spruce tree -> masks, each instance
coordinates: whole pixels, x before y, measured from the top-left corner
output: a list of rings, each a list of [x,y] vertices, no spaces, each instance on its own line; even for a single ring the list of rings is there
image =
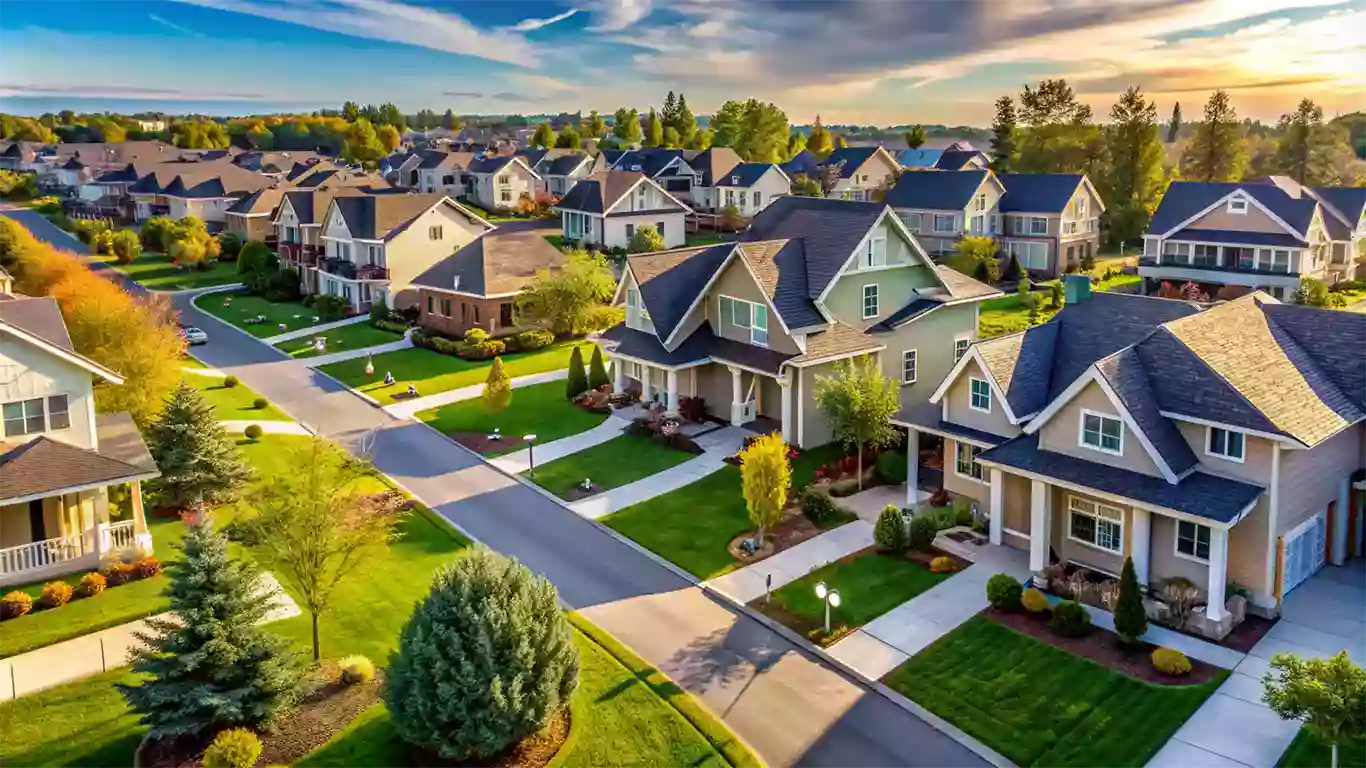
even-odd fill
[[[817,159],[824,159],[834,148],[830,133],[824,126],[818,113],[813,124],[811,133],[806,142],[806,147]]]
[[[1205,107],[1204,120],[1196,127],[1194,136],[1186,148],[1181,163],[1182,174],[1189,179],[1210,182],[1227,182],[1241,180],[1247,161],[1242,135],[1242,125],[1226,91],[1219,90],[1212,94]]]
[[[693,140],[697,130],[697,123],[693,113],[687,104],[684,94],[680,92],[678,98],[677,117],[673,125],[676,129],[683,144],[687,144]]]
[[[663,125],[658,115],[652,107],[647,117],[646,130],[643,145],[646,147],[659,147],[663,145]]]
[[[482,397],[486,409],[491,413],[497,414],[505,410],[510,404],[513,393],[509,378],[505,371],[500,357],[495,357],[489,371]]]
[[[200,501],[218,503],[230,500],[251,476],[251,469],[243,461],[237,448],[219,422],[212,406],[207,403],[199,392],[182,380],[167,399],[163,412],[148,430],[149,450],[161,472],[160,476],[148,482],[148,489],[162,505],[178,508]]]
[[[586,391],[589,387],[588,378],[582,358],[581,348],[576,346],[572,351],[568,369],[568,375],[566,383],[566,397],[571,401]]]
[[[180,546],[184,557],[168,564],[169,584],[165,591],[177,620],[155,617],[146,620],[151,631],[135,633],[143,645],[130,650],[133,671],[150,677],[135,685],[115,684],[131,708],[141,715],[140,722],[150,727],[152,738],[209,735],[228,727],[266,728],[294,700],[299,688],[299,658],[286,641],[258,626],[272,607],[272,601],[262,599],[260,573],[248,560],[230,558],[226,538],[205,521],[191,526]]]
[[[996,103],[996,112],[992,127],[992,137],[990,143],[992,154],[991,169],[999,173],[1009,173],[1013,169],[1017,153],[1016,133],[1017,129],[1017,119],[1013,99],[1009,96],[1001,96]]]
[[[606,385],[611,381],[608,376],[604,363],[600,347],[595,346],[590,361],[588,373],[588,387],[593,390]]]
[[[1141,588],[1138,582],[1132,558],[1126,557],[1121,573],[1119,593],[1114,611],[1115,632],[1124,644],[1134,644],[1147,631],[1147,616],[1143,605]]]
[[[1166,139],[1166,143],[1173,143],[1177,140],[1182,124],[1181,106],[1178,100],[1174,105],[1168,128]]]
[[[391,655],[386,677],[385,700],[397,733],[405,741],[450,761],[482,760],[496,755],[545,726],[555,713],[567,705],[578,683],[579,659],[570,628],[550,582],[518,563],[477,544],[473,551],[438,572],[428,595],[417,607],[401,631],[397,652]]]

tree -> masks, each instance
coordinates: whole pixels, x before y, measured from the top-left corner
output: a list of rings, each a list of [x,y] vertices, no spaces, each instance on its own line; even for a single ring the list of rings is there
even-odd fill
[[[687,148],[700,151],[704,151],[712,146],[714,135],[712,131],[708,128],[699,128],[694,133],[691,140],[687,142]]]
[[[616,281],[604,255],[578,250],[567,254],[565,263],[557,270],[542,269],[517,298],[517,313],[521,322],[551,331],[557,335],[564,336],[583,331],[593,311],[609,302],[616,291]]]
[[[1352,662],[1345,649],[1329,659],[1316,658],[1302,659],[1281,651],[1272,657],[1269,670],[1263,678],[1263,700],[1272,711],[1285,720],[1303,720],[1305,729],[1316,739],[1331,746],[1331,767],[1339,766],[1339,744],[1356,743],[1366,737],[1366,671]]]
[[[806,135],[798,131],[794,131],[789,137],[785,157],[786,160],[791,160],[807,148],[807,139]]]
[[[1148,626],[1147,618],[1142,598],[1142,591],[1136,575],[1136,571],[1131,557],[1126,557],[1121,572],[1118,597],[1114,609],[1114,618],[1115,630],[1122,643],[1130,645],[1136,644],[1147,630]]]
[[[1242,177],[1246,159],[1241,135],[1242,129],[1226,91],[1218,90],[1207,101],[1204,112],[1204,121],[1197,126],[1193,137],[1186,149],[1181,161],[1182,172],[1186,178],[1209,182],[1237,181]]]
[[[1275,166],[1280,172],[1290,176],[1303,186],[1325,186],[1337,182],[1338,175],[1333,163],[1335,151],[1344,140],[1334,129],[1324,124],[1324,111],[1309,98],[1301,100],[1295,112],[1281,116],[1278,126],[1281,137],[1275,156]]]
[[[648,113],[643,144],[647,147],[659,147],[663,145],[663,129],[662,124],[655,110],[652,107]]]
[[[1126,90],[1110,110],[1110,121],[1103,129],[1109,163],[1107,171],[1099,180],[1103,196],[1109,205],[1110,236],[1115,242],[1137,241],[1147,229],[1149,220],[1159,201],[1164,183],[1163,163],[1165,152],[1159,137],[1156,103],[1143,98],[1137,85]]]
[[[530,146],[546,149],[555,146],[556,135],[549,122],[542,122],[537,127],[530,141]]]
[[[205,401],[200,392],[182,380],[167,398],[164,410],[147,431],[149,450],[162,474],[148,482],[148,490],[165,506],[183,508],[200,501],[215,503],[231,500],[251,476],[251,470],[243,461],[238,450],[219,422],[213,407]]]
[[[833,151],[833,141],[829,132],[823,125],[819,114],[817,114],[809,137],[806,142],[806,148],[818,159],[823,159]]]
[[[138,234],[129,230],[120,230],[112,234],[112,252],[119,264],[129,264],[141,254],[141,244]]]
[[[664,238],[653,225],[642,225],[638,226],[628,242],[627,250],[631,253],[643,253],[663,250],[667,247]]]
[[[384,147],[379,141],[376,130],[370,120],[362,117],[351,124],[347,130],[342,153],[343,159],[349,163],[357,163],[367,165],[374,165],[385,153]]]
[[[588,371],[588,387],[591,389],[597,389],[610,384],[611,380],[608,376],[603,359],[600,346],[594,345]]]
[[[1178,100],[1174,105],[1168,127],[1166,138],[1166,144],[1175,143],[1179,136],[1180,130],[1182,126],[1182,117],[1180,104]]]
[[[643,136],[640,124],[638,110],[624,107],[618,109],[614,114],[614,122],[613,135],[623,143],[632,144],[640,144]]]
[[[599,115],[598,110],[592,110],[588,118],[582,125],[582,136],[585,138],[602,138],[606,132],[604,119]]]
[[[846,164],[845,159],[840,161],[819,166],[817,180],[820,191],[820,196],[827,196],[831,193],[842,177],[842,172]]]
[[[733,100],[725,102],[713,117],[710,126],[714,133],[713,145],[731,147],[744,159],[751,162],[777,163],[782,160],[787,147],[789,128],[786,114],[774,104],[751,98],[743,102]]]
[[[392,152],[398,149],[401,144],[401,136],[397,128],[392,125],[385,125],[379,127],[376,132],[377,140],[386,152]]]
[[[1016,112],[1013,99],[1008,96],[1002,96],[996,102],[996,112],[992,127],[991,149],[992,153],[991,169],[999,173],[1009,173],[1014,168],[1017,156],[1017,146],[1016,142],[1017,126]]]
[[[344,119],[349,122],[355,122],[359,116],[359,107],[354,101],[347,101],[342,105],[341,114]]]
[[[834,134],[834,149],[841,149],[849,147],[847,138],[842,134]]]
[[[500,357],[494,357],[493,362],[490,368],[482,395],[483,404],[488,412],[495,414],[503,412],[510,404],[513,394],[509,378],[505,371]]]
[[[259,241],[250,241],[242,246],[237,258],[237,270],[239,275],[248,276],[265,270],[269,267],[272,254],[268,246]]]
[[[443,115],[440,127],[446,130],[453,131],[458,130],[459,123],[452,110],[448,108]]]
[[[400,132],[406,130],[406,120],[401,111],[392,103],[384,103],[379,109],[378,118],[371,120],[377,124],[394,126]]]
[[[136,684],[114,684],[131,708],[140,714],[140,723],[149,726],[151,738],[202,737],[230,727],[264,728],[295,700],[299,689],[298,659],[286,640],[260,627],[274,601],[264,598],[259,572],[248,560],[230,558],[227,540],[204,520],[190,526],[180,546],[183,557],[168,564],[169,582],[166,591],[169,613],[144,619],[149,631],[134,633],[141,642],[128,649],[133,671],[147,678]]]
[[[917,149],[925,143],[926,139],[926,133],[922,125],[917,124],[903,134],[905,140],[909,149]]]
[[[899,385],[893,380],[882,375],[872,357],[863,356],[840,363],[835,376],[816,376],[816,399],[818,406],[831,424],[835,439],[845,444],[857,453],[858,488],[862,490],[863,476],[863,451],[867,448],[875,448],[890,445],[898,439],[898,432],[889,421],[900,409]]]
[[[664,128],[663,146],[671,149],[682,148],[682,143],[678,132],[672,125]]]
[[[1099,128],[1091,123],[1092,113],[1090,107],[1078,100],[1071,86],[1063,79],[1043,79],[1035,89],[1025,84],[1020,95],[1019,121],[1025,126],[1019,132],[1018,170],[1027,173],[1086,173],[1097,178],[1103,146]]]
[[[804,174],[798,174],[793,178],[792,191],[792,195],[799,196],[823,197],[824,195],[820,181],[812,178]]]
[[[581,147],[582,141],[578,132],[573,125],[566,125],[560,132],[555,141],[555,146],[559,148],[564,148],[577,149]]]
[[[566,381],[566,398],[572,401],[589,389],[589,383],[582,356],[581,347],[575,346],[572,351],[568,367],[568,373]]]
[[[430,590],[405,624],[387,670],[384,696],[395,730],[403,740],[452,762],[484,761],[544,727],[555,713],[567,706],[577,686],[580,664],[570,627],[551,583],[517,562],[479,545],[437,573]]]
[[[675,120],[667,124],[677,130],[682,145],[691,141],[697,131],[697,126],[695,117],[687,103],[684,94],[680,93],[678,99],[678,106]]]
[[[780,433],[775,432],[755,439],[739,455],[743,491],[750,521],[758,528],[758,545],[763,548],[765,529],[774,527],[780,522],[791,482],[791,469],[788,457],[788,447]]]
[[[674,93],[671,89],[667,94],[660,115],[660,117],[665,127],[674,125],[678,118],[678,102]]]

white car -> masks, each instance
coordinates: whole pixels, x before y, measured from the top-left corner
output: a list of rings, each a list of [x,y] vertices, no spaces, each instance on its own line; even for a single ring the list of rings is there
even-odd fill
[[[196,327],[185,326],[180,329],[180,336],[191,346],[206,344],[209,340],[206,332]]]

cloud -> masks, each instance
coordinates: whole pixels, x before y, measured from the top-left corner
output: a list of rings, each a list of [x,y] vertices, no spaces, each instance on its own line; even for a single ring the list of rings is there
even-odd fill
[[[513,72],[506,75],[506,79],[528,87],[546,91],[571,91],[578,90],[582,86],[549,76],[527,73]]]
[[[19,84],[15,85],[0,85],[0,97],[112,97],[132,99],[163,100],[228,101],[271,101],[270,97],[260,93],[197,91],[117,85],[84,84],[76,85]]]
[[[460,91],[443,91],[442,95],[460,98],[468,98],[477,99],[484,98],[485,94],[480,92]]]
[[[148,18],[155,22],[172,30],[190,36],[201,38],[206,38],[207,36],[201,33],[178,24],[169,21],[155,14],[148,13]]]
[[[525,19],[510,27],[510,30],[521,32],[526,32],[538,30],[550,25],[563,21],[579,13],[579,8],[573,8],[563,13],[547,18],[531,18]]]
[[[652,0],[594,0],[587,8],[594,20],[594,24],[588,29],[600,32],[618,32],[633,26],[647,17],[652,9]]]
[[[446,91],[441,94],[457,98],[478,99],[489,99],[495,101],[512,101],[523,102],[536,101],[543,97],[534,94],[530,95],[504,91],[488,94],[480,92],[462,91]]]

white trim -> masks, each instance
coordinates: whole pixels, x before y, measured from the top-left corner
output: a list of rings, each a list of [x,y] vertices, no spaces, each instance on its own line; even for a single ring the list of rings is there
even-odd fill
[[[961,334],[954,337],[954,345],[953,349],[955,357],[955,364],[967,355],[971,348],[972,342],[972,334]],[[962,342],[967,342],[963,349],[963,353],[959,356],[958,351],[958,346]]]
[[[639,180],[624,193],[611,205],[598,216],[605,217],[612,215],[614,209],[634,194],[636,188],[642,183],[650,184],[681,208],[683,213],[694,213],[693,209],[680,201],[651,178],[642,174]],[[629,211],[622,215],[644,214],[648,212]],[[575,209],[563,209],[567,210],[577,210]]]
[[[1212,549],[1214,533],[1214,529],[1207,525],[1188,520],[1175,520],[1173,534],[1173,553],[1174,557],[1204,565],[1209,565],[1209,558],[1201,558],[1196,555],[1183,553],[1179,550],[1180,534],[1180,527],[1183,522],[1197,527],[1195,542],[1198,546],[1198,528],[1204,528],[1209,531],[1209,539],[1208,546]]]
[[[888,349],[884,343],[876,347],[824,357],[799,362],[785,361],[779,367],[805,368],[852,358],[870,355]]]
[[[911,249],[913,258],[918,256],[922,266],[927,267],[940,287],[948,291],[948,286],[940,275],[933,261],[924,250],[915,235],[910,232],[900,218],[890,206],[884,205],[882,213],[860,240],[853,252],[845,259],[835,274],[816,299],[817,306],[823,306],[828,295],[841,277],[848,273],[850,264],[861,257],[862,252],[861,247],[867,238],[867,234],[880,226],[890,215],[891,227],[899,232]]]
[[[674,340],[674,336],[686,325],[687,320],[705,301],[707,296],[733,259],[737,259],[744,264],[746,270],[760,294],[765,296],[764,302],[769,314],[777,319],[786,336],[791,337],[792,333],[781,316],[768,298],[751,266],[741,252],[742,244],[736,242],[727,256],[707,280],[707,282],[680,319],[678,323],[667,338],[661,341],[667,349]],[[671,250],[673,251],[699,249],[699,245]],[[662,254],[669,251],[659,251],[648,255]],[[629,270],[630,259],[626,263]],[[770,344],[763,348],[772,348]],[[632,280],[636,279],[632,272]]]
[[[928,401],[932,403],[944,402],[947,410],[947,403],[944,398],[948,390],[957,380],[970,361],[975,361],[991,387],[994,400],[999,401],[1010,424],[1017,425],[1030,415],[1018,417],[1014,414],[1009,404],[981,354],[978,342],[970,345],[968,353],[956,363]],[[1002,336],[990,340],[995,341],[1009,336]]]
[[[1125,552],[1125,510],[1121,507],[1117,507],[1097,501],[1090,500],[1074,494],[1068,494],[1066,507],[1067,517],[1064,528],[1066,539],[1089,548],[1112,555],[1123,556]],[[1090,542],[1073,536],[1071,532],[1071,521],[1073,516],[1079,514],[1085,517],[1089,517],[1096,521],[1096,530],[1099,531],[1099,522],[1103,520],[1117,526],[1119,530],[1117,538],[1118,542],[1118,549],[1111,549],[1094,542]],[[1096,514],[1089,514],[1084,511],[1080,512],[1072,506],[1075,501],[1093,504],[1096,508]],[[1119,512],[1119,520],[1098,514],[1101,506]]]
[[[1249,208],[1246,197],[1230,197],[1226,202],[1225,211],[1232,215],[1246,215]],[[1235,209],[1234,203],[1242,203],[1241,209]]]
[[[1015,536],[1023,539],[1027,541],[1032,541],[1031,537],[1030,535],[1007,527],[1003,527],[1002,530],[1004,534]]]
[[[1242,464],[1246,462],[1247,444],[1247,435],[1240,430],[1220,427],[1207,426],[1205,430],[1205,442],[1204,451],[1205,455],[1217,458],[1221,460]],[[1212,450],[1212,439],[1214,430],[1218,430],[1226,434],[1225,447],[1228,448],[1228,436],[1234,434],[1240,435],[1241,440],[1241,449],[1239,457],[1221,453],[1217,453]]]
[[[969,408],[974,411],[984,413],[991,413],[992,389],[989,379],[978,378],[969,376]],[[979,407],[974,403],[975,393],[973,390],[973,384],[980,381],[987,385],[987,405],[985,408]]]
[[[1307,240],[1307,233],[1298,231],[1270,210],[1253,196],[1247,193],[1240,187],[1231,191],[1194,215],[1161,234],[1164,240],[1173,234],[1224,205],[1229,198],[1236,195],[1244,197],[1253,205],[1282,227],[1289,233],[1296,235],[1302,240]]]
[[[918,354],[917,349],[903,349],[901,356],[901,382],[902,386],[915,384],[918,379]],[[905,378],[906,370],[907,355],[910,355],[912,360],[912,376],[909,380]]]
[[[1119,416],[1082,408],[1078,426],[1078,447],[1097,451],[1109,455],[1122,456],[1124,452],[1124,442],[1125,422],[1123,418]],[[1111,450],[1104,447],[1105,435],[1104,429],[1106,420],[1118,423],[1120,427],[1119,433],[1119,448]],[[1088,416],[1096,417],[1101,422],[1098,431],[1098,443],[1093,445],[1085,441],[1085,423]]]
[[[10,498],[0,499],[0,505],[13,505],[70,493],[75,493],[107,487],[113,485],[137,481],[149,480],[160,476],[160,471],[143,471],[134,474],[91,483],[54,489]]]
[[[970,444],[987,451],[1001,443],[991,444],[973,438],[963,437],[952,432],[932,427],[899,420],[894,417],[888,420],[894,425],[939,436],[947,440],[953,440]],[[1005,442],[1011,438],[1001,437],[1000,442]]]
[[[747,327],[738,325],[734,320],[734,312],[733,305],[729,324],[736,329],[743,329],[749,331],[749,345],[771,350],[770,344],[766,341],[762,344],[754,340],[755,332],[759,330],[754,321],[755,315],[754,308],[763,308],[765,315],[765,328],[761,330],[767,336],[769,332],[767,318],[770,311],[766,305],[722,293],[716,293],[716,299],[718,303],[717,318],[719,322],[726,322],[721,309],[721,300],[729,300],[735,303],[741,303],[750,307],[750,323]]]
[[[111,370],[76,352],[70,352],[52,343],[13,324],[0,320],[0,331],[6,332],[67,362],[78,366],[94,374],[115,385],[125,384],[123,377]]]
[[[862,284],[861,291],[861,319],[866,320],[875,318],[881,314],[880,295],[880,283]],[[868,295],[867,288],[874,288],[873,298],[876,304],[873,314],[868,314]]]
[[[954,443],[953,470],[955,476],[964,480],[985,485],[990,485],[986,466],[977,461],[977,454],[971,455],[971,463],[983,469],[983,477],[978,478],[971,475],[962,473],[959,469],[958,452],[960,446],[966,446],[977,449],[978,455],[982,450],[980,446],[971,442],[959,440],[955,438]]]
[[[1170,411],[1162,410],[1159,415],[1168,418],[1207,427],[1215,427],[1243,432],[1247,435],[1261,438],[1295,447],[1307,447],[1292,438],[1280,435],[1234,426],[1223,422],[1219,422]]]

